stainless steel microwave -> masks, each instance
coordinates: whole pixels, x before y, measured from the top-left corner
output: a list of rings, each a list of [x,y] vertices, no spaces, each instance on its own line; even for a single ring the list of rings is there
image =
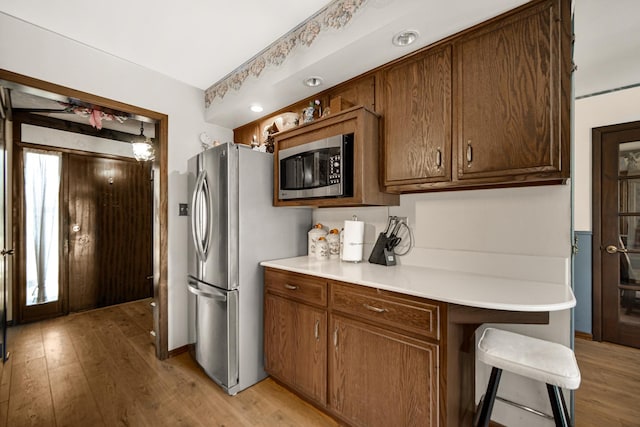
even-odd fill
[[[354,133],[349,133],[335,136],[295,146],[290,148],[279,150],[278,154],[279,164],[279,198],[283,200],[327,197],[353,197],[353,145]]]

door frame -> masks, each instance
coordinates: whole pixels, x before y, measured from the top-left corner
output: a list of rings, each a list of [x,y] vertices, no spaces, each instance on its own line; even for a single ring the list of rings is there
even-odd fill
[[[640,121],[624,123],[592,128],[592,227],[593,231],[592,250],[592,292],[593,296],[592,305],[592,335],[594,340],[602,342],[604,317],[602,303],[603,303],[602,274],[602,223],[601,206],[603,198],[601,178],[602,174],[602,154],[604,134],[623,131],[640,128]]]
[[[0,79],[76,99],[82,102],[101,106],[107,108],[132,114],[147,117],[156,121],[155,138],[157,145],[157,155],[152,167],[154,176],[153,215],[154,238],[153,245],[153,275],[154,301],[156,306],[153,310],[156,357],[162,360],[169,356],[168,345],[168,288],[167,284],[168,270],[168,116],[165,114],[102,97],[12,72],[0,68]],[[14,206],[13,213],[14,231],[17,223],[16,210]],[[12,292],[13,308],[15,314],[17,300]],[[15,248],[17,235],[14,233],[13,247]],[[15,275],[13,289],[16,289]]]

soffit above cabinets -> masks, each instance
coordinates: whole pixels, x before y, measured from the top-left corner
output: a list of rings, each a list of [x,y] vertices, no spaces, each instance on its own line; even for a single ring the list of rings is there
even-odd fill
[[[239,90],[229,90],[223,99],[216,99],[206,111],[206,120],[230,128],[234,128],[429,44],[527,2],[527,0],[449,0],[313,0],[293,2],[287,0],[230,2],[196,1],[186,7],[181,3],[168,0],[142,0],[131,3],[118,0],[97,11],[79,0],[68,0],[64,2],[1,2],[0,12],[24,21],[196,87],[205,90],[231,74],[265,49],[325,8],[340,6],[345,13],[338,18],[349,17],[349,22],[339,28],[326,26],[309,46],[298,46],[276,67],[268,67],[259,76],[246,79]],[[574,87],[576,96],[637,84],[640,73],[640,39],[634,29],[635,19],[640,13],[640,3],[635,0],[617,0],[615,9],[598,0],[567,0],[574,6],[576,39],[574,60],[578,68],[575,74]],[[406,29],[417,30],[420,36],[412,46],[396,47],[390,42],[394,35]],[[323,85],[313,88],[304,87],[302,81],[311,76],[323,77]],[[265,110],[260,113],[250,112],[249,105],[261,103]]]

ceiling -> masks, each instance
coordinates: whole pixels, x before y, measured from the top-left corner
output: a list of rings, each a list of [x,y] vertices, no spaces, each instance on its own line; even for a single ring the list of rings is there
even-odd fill
[[[34,0],[12,1],[0,0],[0,12],[10,15],[203,90],[218,82],[307,19],[330,4],[362,5],[344,27],[323,29],[311,46],[297,47],[282,65],[264,71],[259,78],[248,79],[239,90],[230,90],[224,98],[216,100],[207,110],[207,121],[233,128],[327,88],[526,2],[522,0],[338,0],[332,2],[325,0],[247,0],[240,2],[213,0],[191,0],[187,2],[168,0],[113,1],[94,8],[79,0],[38,1]],[[640,3],[636,0],[616,0],[616,8],[604,0],[574,0],[576,45],[573,61],[578,65],[575,81],[575,94],[579,96],[640,83],[640,34],[634,26],[640,13]],[[399,48],[392,45],[391,36],[405,29],[417,30],[421,36],[412,46]],[[322,76],[325,85],[312,89],[304,86],[301,81],[311,75]],[[249,111],[249,104],[261,103],[266,111],[257,114]]]

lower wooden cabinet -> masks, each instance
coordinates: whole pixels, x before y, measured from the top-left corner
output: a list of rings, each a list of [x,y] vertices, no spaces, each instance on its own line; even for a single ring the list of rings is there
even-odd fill
[[[267,293],[265,297],[265,316],[264,320],[265,340],[265,369],[274,377],[309,398],[324,406],[326,401],[326,377],[327,355],[326,337],[327,325],[327,314],[325,310],[320,309],[285,298]]]
[[[440,426],[440,365],[442,358],[438,342],[441,304],[413,297],[337,282],[266,268],[265,273],[265,308],[264,313],[265,369],[273,377],[340,420],[352,426]],[[325,291],[314,300],[307,298],[310,290],[318,291],[318,285]]]
[[[354,426],[438,426],[438,345],[414,339],[337,315],[332,314],[330,320],[331,341],[329,363],[329,406],[338,415]]]

